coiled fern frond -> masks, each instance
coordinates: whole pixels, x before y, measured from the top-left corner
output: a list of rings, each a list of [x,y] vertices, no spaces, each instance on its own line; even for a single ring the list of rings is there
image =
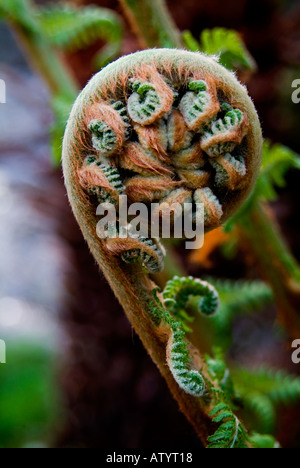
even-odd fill
[[[192,277],[184,278],[186,277],[175,277],[172,280],[168,282],[163,293],[164,302],[169,311],[176,317],[180,318],[183,322],[187,322],[191,321],[186,312],[187,305],[191,297],[197,297],[198,305],[198,311],[203,315],[211,317],[217,313],[219,306],[219,297],[215,288],[208,283]]]

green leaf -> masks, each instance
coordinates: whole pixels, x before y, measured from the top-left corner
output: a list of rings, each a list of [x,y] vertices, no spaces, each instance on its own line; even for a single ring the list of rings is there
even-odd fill
[[[233,412],[229,406],[226,403],[222,402],[215,406],[215,408],[211,411],[210,415],[213,419],[216,424],[222,423],[218,428],[214,434],[207,439],[209,443],[207,449],[217,448],[221,449],[230,448],[247,448],[247,436],[246,432],[244,428],[240,422],[235,416]]]
[[[96,58],[97,67],[102,67],[118,56],[120,52],[123,33],[123,29],[121,20],[117,14],[111,10],[94,6],[90,6],[83,8],[79,8],[69,5],[60,5],[45,9],[40,11],[38,17],[41,28],[51,44],[58,47],[72,50],[77,49],[81,49],[92,44],[99,39],[106,41],[107,45],[103,48]]]
[[[273,144],[269,141],[265,140],[263,145],[262,164],[259,176],[254,190],[248,200],[246,201],[238,212],[232,216],[225,226],[225,231],[229,232],[234,228],[236,224],[243,223],[243,220],[247,220],[248,215],[251,211],[258,201],[275,201],[278,197],[277,192],[278,188],[284,188],[286,184],[285,178],[287,173],[290,169],[300,169],[300,156],[288,147],[280,144]]]
[[[199,52],[200,50],[200,46],[199,42],[195,39],[190,31],[184,31],[182,34],[182,38],[184,43],[188,49],[194,52]]]
[[[267,397],[276,405],[282,404],[286,405],[290,405],[300,400],[300,378],[289,375],[283,371],[266,369],[262,367],[258,370],[254,370],[250,371],[245,369],[236,369],[231,373],[236,387],[240,394],[245,396],[255,392],[260,393]]]
[[[269,201],[274,201],[277,197],[276,189],[285,187],[286,184],[285,179],[286,174],[291,168],[300,169],[300,156],[287,147],[280,144],[272,144],[267,140],[265,140],[263,148],[263,159],[259,178],[256,186],[255,193],[256,196]]]
[[[10,337],[8,342],[9,350],[9,364],[0,366],[0,387],[1,391],[0,406],[1,417],[0,430],[0,448],[22,448],[35,444],[48,445],[59,425],[62,417],[63,408],[61,398],[56,379],[56,363],[59,355],[54,353],[47,345],[33,339],[27,340],[14,339]]]
[[[217,55],[221,64],[230,70],[242,69],[244,70],[255,71],[257,67],[255,62],[246,47],[240,35],[237,31],[224,28],[216,28],[212,29],[206,29],[202,32],[199,44],[188,30],[183,33],[183,40],[188,49],[195,51],[200,51],[210,55]]]
[[[276,409],[281,405],[289,406],[296,403],[300,400],[300,378],[289,375],[282,371],[266,369],[263,367],[257,370],[249,370],[242,368],[231,369],[231,373],[236,391],[243,402],[243,406],[248,413],[254,417],[252,424],[257,431],[264,433],[274,433],[277,421],[276,414]]]
[[[251,414],[254,418],[254,423],[256,430],[260,432],[265,434],[269,434],[274,433],[276,426],[276,410],[274,405],[268,396],[258,392],[254,392],[246,395],[243,399],[244,409]]]

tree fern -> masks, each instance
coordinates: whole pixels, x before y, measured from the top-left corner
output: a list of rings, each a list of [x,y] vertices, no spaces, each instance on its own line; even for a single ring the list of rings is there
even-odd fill
[[[109,9],[90,6],[83,8],[78,8],[74,6],[61,4],[63,5],[55,6],[39,11],[38,18],[41,29],[50,42],[55,46],[68,49],[79,49],[87,46],[93,43],[98,39],[106,40],[107,44],[96,57],[97,66],[102,67],[116,57],[120,52],[122,36],[122,24],[120,18],[116,13]]]
[[[252,71],[256,71],[256,63],[248,51],[240,35],[237,31],[224,28],[215,28],[213,29],[205,29],[202,33],[200,39],[200,43],[194,38],[189,31],[183,32],[183,39],[187,47],[191,50],[204,52],[210,55],[216,55],[220,57],[220,63],[230,70],[243,69]]]

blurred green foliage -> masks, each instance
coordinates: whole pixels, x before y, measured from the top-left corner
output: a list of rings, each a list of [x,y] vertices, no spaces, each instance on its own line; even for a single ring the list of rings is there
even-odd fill
[[[41,29],[48,40],[53,46],[70,50],[78,50],[86,47],[94,43],[98,38],[103,40],[108,44],[96,55],[95,62],[96,67],[101,68],[117,57],[121,50],[121,46],[123,34],[123,28],[122,23],[119,17],[113,10],[92,6],[81,8],[66,4],[58,5],[39,10],[37,17]]]
[[[219,57],[219,62],[224,66],[230,70],[235,70],[239,69],[244,70],[248,70],[252,72],[256,70],[256,64],[253,58],[247,49],[240,35],[237,31],[224,28],[216,28],[212,29],[205,29],[201,34],[199,43],[188,30],[183,33],[183,40],[187,48],[195,52],[203,52],[209,55],[215,55]]]
[[[248,200],[234,216],[226,223],[225,230],[230,232],[237,223],[242,222],[243,218],[247,216],[252,210],[254,205],[260,201],[275,201],[278,197],[278,189],[286,187],[286,176],[289,170],[294,169],[300,169],[300,156],[288,147],[280,144],[273,144],[266,139],[263,146],[262,163],[259,176],[255,187],[252,194]]]
[[[0,448],[46,447],[51,444],[51,436],[56,425],[62,417],[62,411],[57,386],[57,378],[55,374],[55,356],[52,351],[46,348],[42,344],[26,341],[19,341],[14,340],[7,340],[7,363],[0,366]]]

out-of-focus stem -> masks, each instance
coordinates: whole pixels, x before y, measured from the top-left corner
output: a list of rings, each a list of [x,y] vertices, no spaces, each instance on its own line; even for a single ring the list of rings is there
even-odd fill
[[[247,250],[253,252],[256,263],[263,277],[271,286],[274,292],[275,297],[279,313],[279,319],[293,337],[300,337],[300,268],[296,261],[293,257],[284,239],[268,205],[256,202],[251,211],[242,220],[240,224],[240,230],[242,238],[247,242]]]
[[[35,70],[39,73],[46,83],[52,95],[63,95],[71,100],[75,100],[79,92],[79,88],[74,78],[68,69],[59,58],[52,46],[48,43],[39,27],[36,8],[32,2],[28,1],[25,5],[27,10],[27,15],[31,22],[23,23],[16,18],[10,18],[9,21],[17,37],[19,43]]]
[[[183,45],[180,34],[169,13],[165,4],[164,0],[120,0],[121,4],[134,32],[135,32],[140,41],[140,45],[144,48],[162,47],[175,48],[183,48]]]
[[[79,91],[75,81],[68,70],[59,59],[51,46],[49,46],[42,36],[36,33],[29,35],[26,31],[25,32],[20,24],[12,23],[13,28],[20,44],[33,67],[37,71],[47,84],[52,95],[63,95],[70,98],[70,100],[75,100]]]

